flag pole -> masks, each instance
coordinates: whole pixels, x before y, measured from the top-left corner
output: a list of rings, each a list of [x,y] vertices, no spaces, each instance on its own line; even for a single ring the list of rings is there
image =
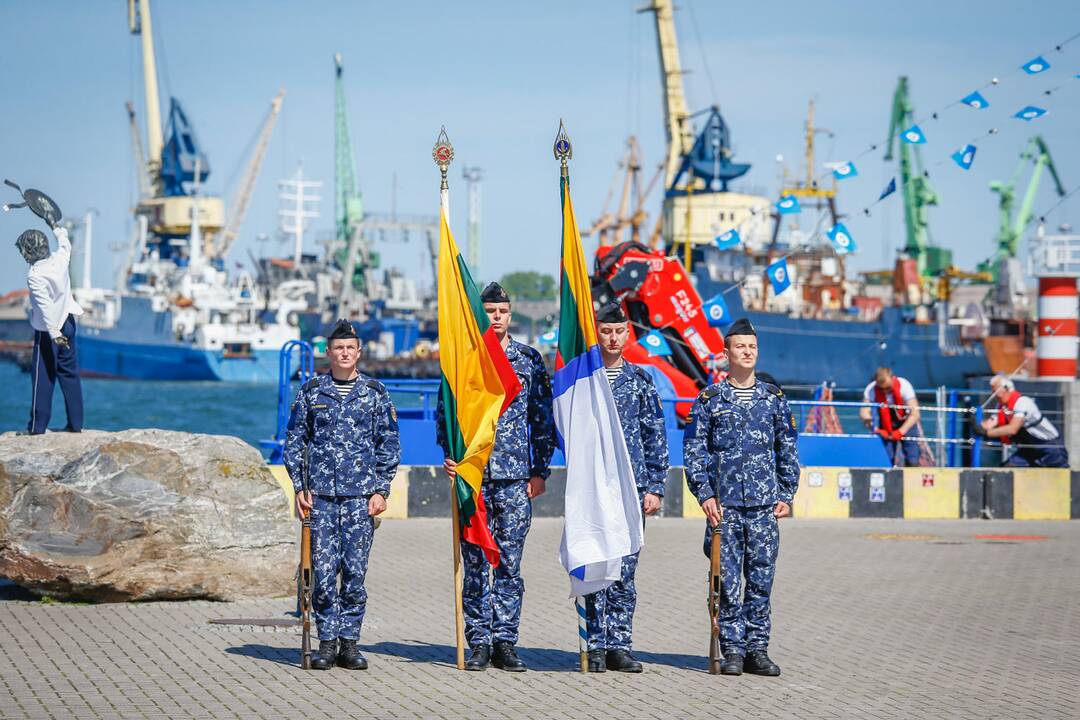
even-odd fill
[[[464,647],[463,580],[461,553],[461,534],[460,519],[455,485],[458,479],[454,478],[450,480],[450,503],[452,519],[454,610],[456,652],[456,668],[463,671],[465,667]],[[441,175],[440,192],[440,203],[441,211],[449,225],[448,170],[454,156],[453,148],[445,132],[445,127],[442,127],[432,152],[432,156],[439,169]]]
[[[563,185],[562,192],[568,192],[569,174],[568,162],[572,157],[572,145],[562,119],[560,119],[559,130],[554,145],[553,150],[555,157],[560,163],[560,180]],[[588,673],[587,621],[585,603],[585,599],[578,595],[575,599],[575,606],[577,618],[579,643],[579,668],[582,673]]]

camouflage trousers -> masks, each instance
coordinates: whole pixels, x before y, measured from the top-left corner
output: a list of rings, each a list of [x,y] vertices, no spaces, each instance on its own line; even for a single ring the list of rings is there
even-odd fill
[[[605,649],[610,650],[620,649],[629,651],[631,647],[632,621],[636,605],[635,571],[638,564],[639,552],[622,558],[621,578],[613,583],[602,591],[585,596],[587,637],[587,650]]]
[[[502,480],[485,479],[482,485],[482,494],[488,515],[488,526],[500,553],[500,564],[492,570],[480,547],[470,543],[462,542],[462,558],[464,571],[463,592],[463,605],[466,627],[466,640],[471,647],[499,641],[517,642],[524,586],[520,571],[524,543],[531,524],[532,508],[527,493],[527,479]]]
[[[373,537],[374,523],[368,512],[368,500],[367,496],[349,497],[336,497],[315,495],[312,513],[312,557],[314,573],[314,588],[312,602],[320,640],[358,639],[366,608],[367,594],[364,584]]]
[[[764,650],[768,647],[771,628],[770,597],[779,545],[778,522],[773,513],[775,505],[751,507],[724,507],[722,526],[722,559],[723,581],[719,623],[721,645],[724,653],[734,652],[745,655],[747,651]],[[711,529],[706,526],[704,551],[708,557],[711,541]]]

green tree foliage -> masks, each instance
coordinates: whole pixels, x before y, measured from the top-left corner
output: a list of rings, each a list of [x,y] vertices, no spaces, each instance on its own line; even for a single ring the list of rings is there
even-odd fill
[[[533,271],[516,271],[504,275],[499,281],[513,300],[554,300],[556,296],[556,284],[553,276]]]

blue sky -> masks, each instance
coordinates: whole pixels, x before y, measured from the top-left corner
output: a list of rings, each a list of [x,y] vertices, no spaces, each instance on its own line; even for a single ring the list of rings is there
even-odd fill
[[[648,166],[663,156],[662,110],[654,31],[650,16],[634,14],[641,1],[315,3],[193,0],[153,4],[163,107],[171,93],[181,100],[213,165],[208,190],[220,192],[247,159],[242,157],[279,86],[289,92],[233,260],[246,262],[247,252],[286,252],[283,245],[256,246],[258,233],[277,234],[277,182],[303,161],[306,176],[325,181],[320,229],[331,228],[333,190],[334,52],[344,53],[352,139],[365,205],[372,210],[389,210],[394,175],[398,212],[434,212],[437,207],[438,176],[429,152],[440,125],[445,124],[457,151],[451,190],[455,231],[464,243],[465,186],[459,174],[464,163],[484,169],[481,278],[517,269],[557,270],[559,241],[558,169],[550,150],[560,116],[565,119],[576,148],[572,171],[575,204],[582,226],[597,216],[628,133],[638,134]],[[970,267],[990,253],[999,217],[989,181],[1011,176],[1024,143],[1034,132],[1045,136],[1067,189],[1080,185],[1080,65],[1080,38],[1054,52],[1054,45],[1080,31],[1080,8],[1074,0],[886,3],[851,1],[733,3],[681,0],[677,21],[691,110],[719,103],[732,132],[737,160],[754,163],[745,184],[775,195],[780,153],[798,170],[807,100],[816,99],[818,124],[835,134],[818,147],[818,162],[847,160],[886,136],[896,76],[908,75],[919,114],[943,107],[996,76],[1002,83],[985,92],[992,106],[983,112],[957,106],[922,126],[930,140],[923,152],[942,205],[931,210],[931,232],[938,243],[953,248],[959,264]],[[0,174],[51,193],[70,216],[95,207],[94,280],[108,286],[130,235],[135,185],[124,103],[130,97],[143,115],[140,55],[121,2],[6,3],[0,33],[4,73],[0,137]],[[860,249],[855,268],[884,267],[904,238],[899,195],[862,218],[858,210],[875,198],[893,172],[875,151],[859,160],[860,178],[843,183],[839,203]],[[1000,131],[981,143],[971,172],[940,160],[992,126]],[[0,268],[0,291],[23,286],[26,266],[9,245]],[[385,255],[426,279],[430,273],[419,248],[384,248]],[[11,241],[32,222],[28,214],[0,216],[0,231]],[[1027,78],[1018,65],[1048,49],[1049,73]],[[1051,113],[1030,124],[1008,117],[1027,103],[1044,104]],[[1050,217],[1080,225],[1080,193]],[[1042,183],[1037,208],[1055,202],[1049,182]],[[1042,92],[1062,84],[1048,100]]]

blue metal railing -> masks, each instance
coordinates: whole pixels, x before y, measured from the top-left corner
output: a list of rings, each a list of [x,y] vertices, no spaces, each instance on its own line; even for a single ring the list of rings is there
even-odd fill
[[[300,340],[289,340],[279,351],[279,367],[276,429],[274,438],[260,441],[260,446],[270,452],[269,463],[280,464],[283,460],[283,453],[286,431],[292,402],[293,354],[299,354],[296,372],[301,385],[314,376],[314,352],[311,344]]]

